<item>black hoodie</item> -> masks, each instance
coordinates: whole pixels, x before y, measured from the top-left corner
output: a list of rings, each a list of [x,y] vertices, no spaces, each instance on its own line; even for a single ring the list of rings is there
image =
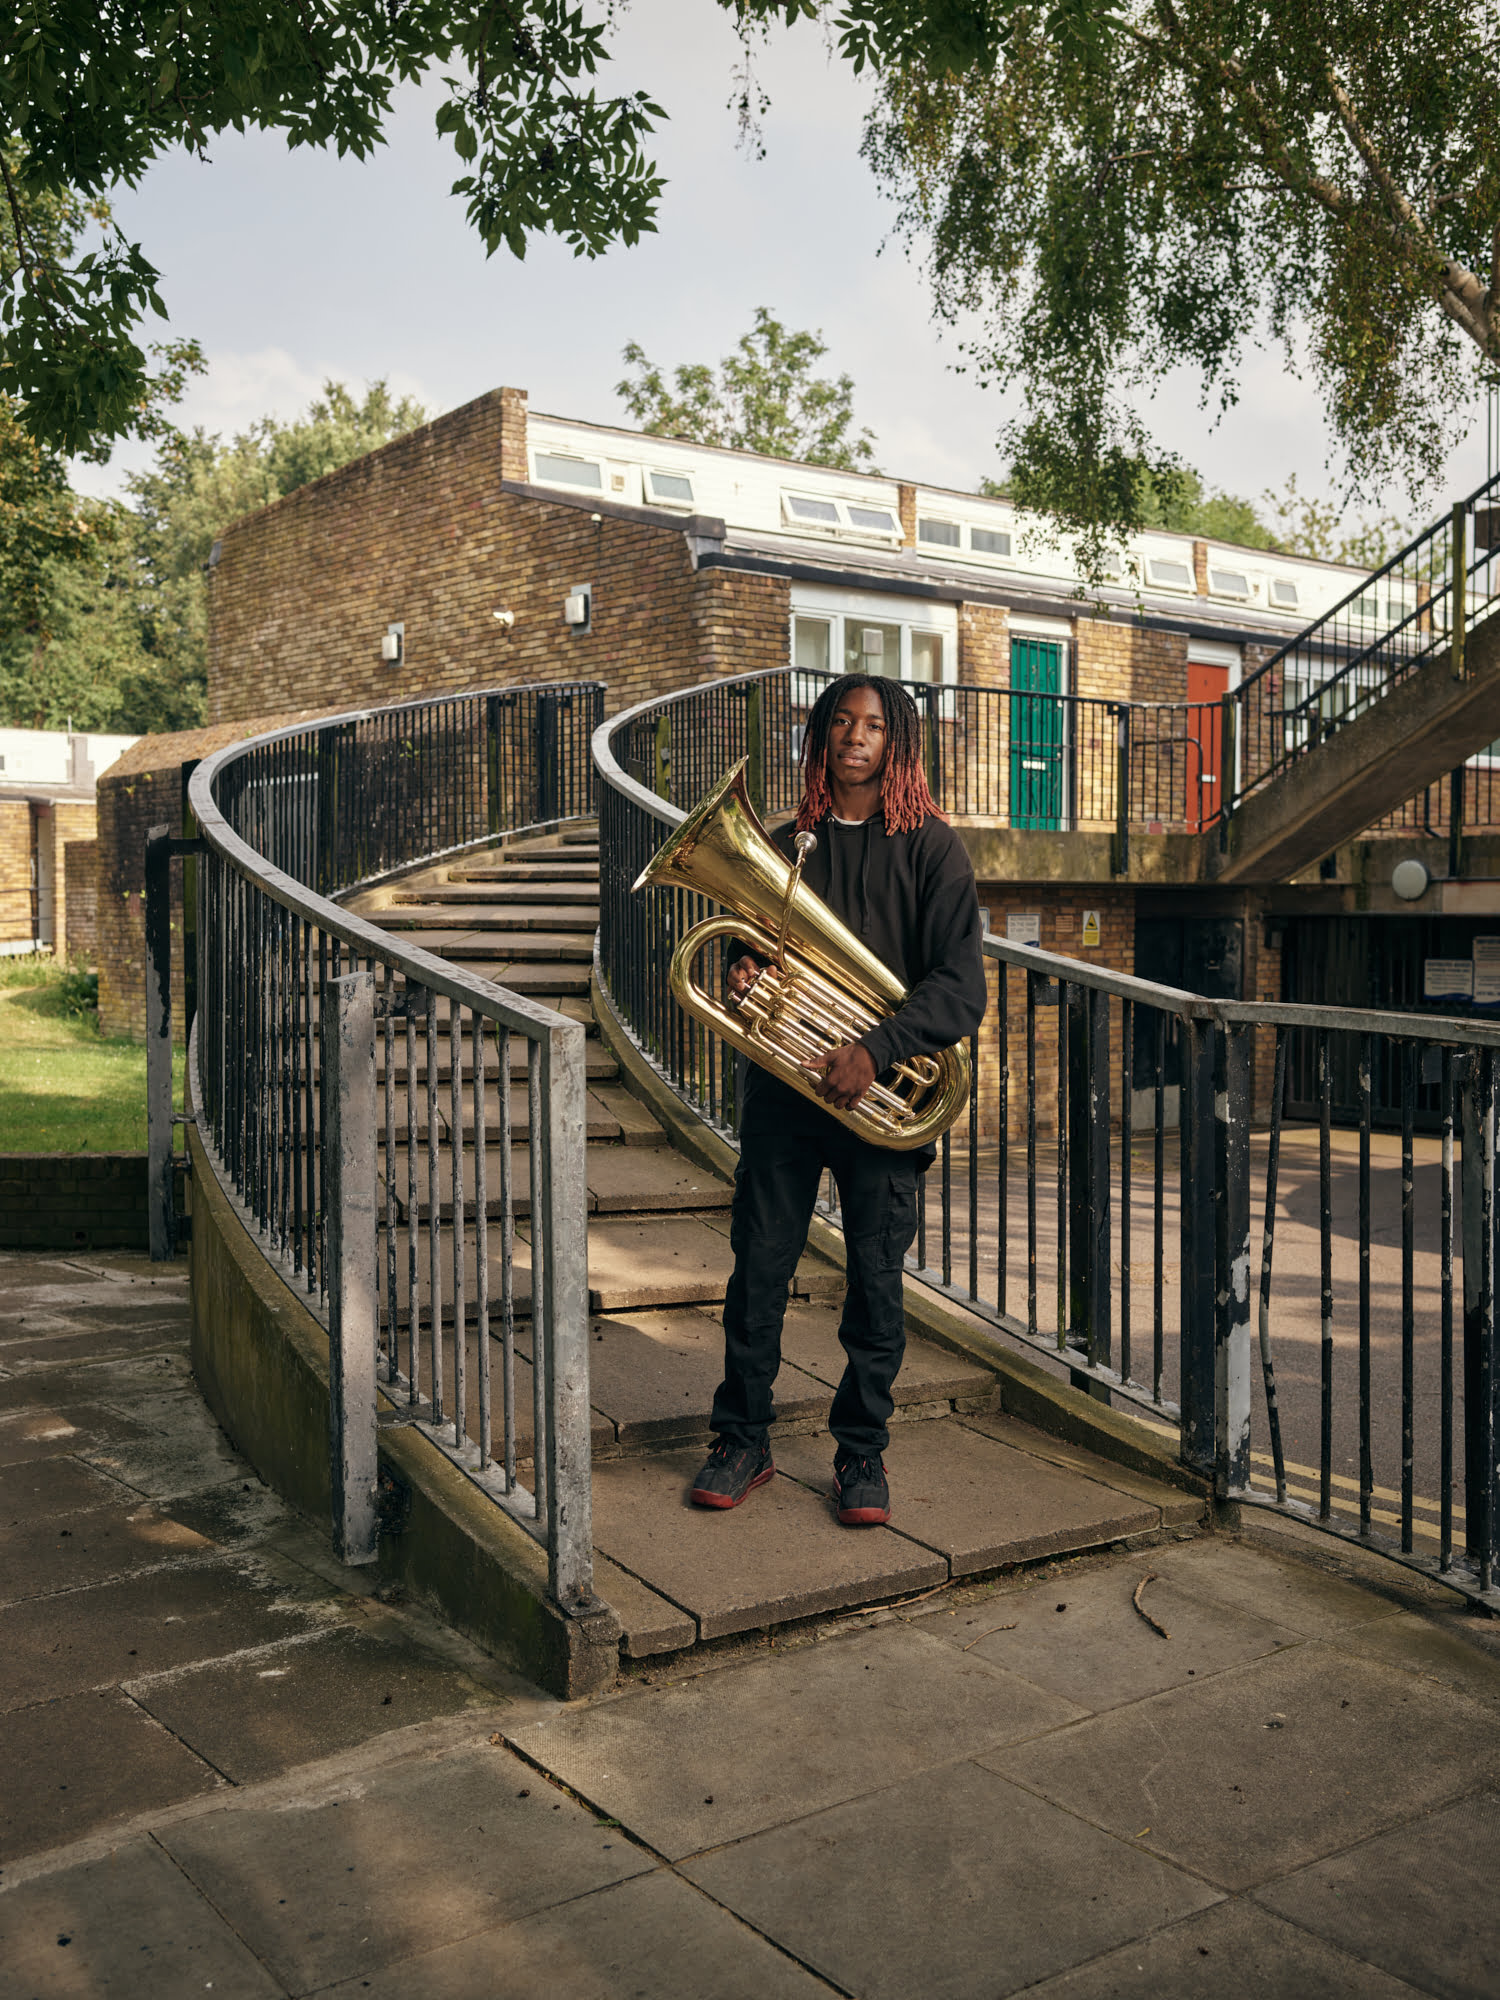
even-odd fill
[[[973,871],[961,841],[947,823],[929,815],[914,832],[888,834],[881,811],[857,824],[841,823],[828,814],[815,829],[818,844],[805,863],[803,879],[845,925],[908,989],[908,999],[899,1011],[860,1038],[881,1074],[898,1060],[943,1049],[977,1032],[986,1010],[986,992],[981,949],[982,928]],[[790,822],[772,837],[779,850],[791,859],[795,828]]]

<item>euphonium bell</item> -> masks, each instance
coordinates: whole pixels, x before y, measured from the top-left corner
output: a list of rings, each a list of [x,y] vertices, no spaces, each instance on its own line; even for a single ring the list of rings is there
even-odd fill
[[[687,932],[674,950],[668,979],[673,996],[685,1011],[869,1142],[897,1151],[925,1146],[949,1127],[969,1100],[970,1064],[965,1045],[900,1062],[873,1085],[850,1112],[825,1104],[805,1063],[856,1040],[903,1005],[908,994],[899,980],[801,880],[802,855],[794,869],[773,845],[748,798],[743,759],[710,791],[642,873],[633,888],[676,887],[709,897],[732,913],[704,921]],[[693,979],[693,964],[703,949],[720,938],[737,940],[769,962],[738,1005],[722,1000]]]

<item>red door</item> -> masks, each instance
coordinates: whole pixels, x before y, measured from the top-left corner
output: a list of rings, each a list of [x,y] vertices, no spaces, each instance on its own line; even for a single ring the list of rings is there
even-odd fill
[[[1222,735],[1221,698],[1228,689],[1229,667],[1189,661],[1187,668],[1188,723],[1187,727],[1185,816],[1188,831],[1201,831],[1217,819],[1221,786],[1220,761]]]

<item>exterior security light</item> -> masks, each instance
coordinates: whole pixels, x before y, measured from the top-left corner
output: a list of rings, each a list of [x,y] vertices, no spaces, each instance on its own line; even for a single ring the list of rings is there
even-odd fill
[[[1413,901],[1420,899],[1426,892],[1430,879],[1428,871],[1423,862],[1415,858],[1407,858],[1397,863],[1393,871],[1391,881],[1393,891],[1400,900]]]
[[[380,656],[383,663],[400,666],[404,658],[404,623],[396,622],[389,625],[380,642]]]
[[[510,608],[495,610],[492,614],[493,618],[498,622],[508,631],[514,628],[515,622],[515,614]]]

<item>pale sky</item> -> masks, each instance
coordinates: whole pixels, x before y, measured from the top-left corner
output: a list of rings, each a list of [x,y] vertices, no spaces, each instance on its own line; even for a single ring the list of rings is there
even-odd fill
[[[437,92],[407,92],[392,118],[386,147],[368,164],[287,148],[274,136],[217,139],[209,164],[174,156],[114,203],[121,224],[160,269],[174,333],[200,339],[211,370],[191,386],[177,420],[227,434],[266,414],[295,418],[329,375],[356,385],[383,376],[439,413],[503,383],[528,390],[533,408],[602,422],[630,421],[614,393],[624,343],[635,338],[660,365],[721,358],[763,304],[790,326],[821,329],[830,349],[821,369],[854,377],[857,420],[874,431],[882,471],[967,489],[999,469],[994,440],[1006,408],[955,370],[959,342],[933,321],[922,271],[890,237],[893,216],[857,151],[869,90],[828,55],[818,26],[775,33],[759,68],[771,96],[762,161],[738,151],[730,99],[737,45],[727,17],[708,0],[636,0],[619,21],[602,90],[647,89],[670,114],[655,151],[668,183],[656,235],[591,263],[543,241],[520,263],[501,252],[488,261],[448,188],[462,168],[431,127]],[[1155,407],[1156,432],[1218,487],[1253,498],[1295,473],[1304,491],[1327,492],[1325,433],[1314,392],[1273,351],[1251,358],[1237,409],[1212,430],[1191,381],[1174,382]],[[1452,462],[1450,492],[1468,491],[1485,476],[1483,432],[1478,424]],[[117,490],[121,471],[150,455],[133,446],[104,468],[76,467],[76,483],[87,491]]]

